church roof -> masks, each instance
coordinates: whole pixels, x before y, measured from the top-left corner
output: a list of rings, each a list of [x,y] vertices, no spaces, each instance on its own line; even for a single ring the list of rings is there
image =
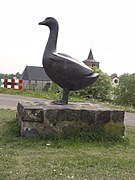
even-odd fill
[[[91,48],[87,59],[88,60],[94,60],[93,54]]]
[[[93,62],[98,62],[94,59],[93,54],[91,48],[87,59],[82,62],[88,62],[86,61]]]

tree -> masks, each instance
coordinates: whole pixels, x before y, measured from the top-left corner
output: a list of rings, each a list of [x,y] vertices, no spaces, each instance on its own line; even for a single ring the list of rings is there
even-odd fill
[[[131,106],[135,107],[135,73],[131,74],[124,74],[119,77],[119,85],[117,86],[114,95],[115,93],[115,100],[116,104],[122,105]]]
[[[99,77],[95,83],[91,85],[84,89],[74,93],[78,95],[76,96],[78,96],[88,99],[88,98],[92,98],[96,99],[100,101],[110,101],[111,99],[112,86],[111,79],[107,74],[103,72],[99,69],[97,67],[93,67],[94,72],[95,72],[99,73]]]
[[[14,74],[3,74],[3,79],[12,79],[14,76]]]
[[[14,76],[18,78],[19,79],[21,75],[18,71]]]
[[[4,78],[4,74],[1,73],[0,75],[0,79],[3,79]]]
[[[1,73],[0,75],[0,79],[13,79],[15,77],[19,78],[21,74],[18,72],[15,74],[5,74]]]

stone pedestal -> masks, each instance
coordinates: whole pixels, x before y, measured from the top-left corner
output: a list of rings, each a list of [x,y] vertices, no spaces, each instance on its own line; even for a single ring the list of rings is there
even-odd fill
[[[27,137],[45,136],[46,137],[58,137],[63,136],[65,137],[72,134],[93,129],[97,129],[101,128],[110,133],[112,133],[119,136],[123,136],[124,134],[124,111],[113,109],[99,105],[88,103],[70,103],[67,105],[54,105],[52,104],[48,101],[44,102],[37,102],[33,103],[29,102],[19,102],[17,108],[17,118],[18,118],[21,129],[21,135]]]

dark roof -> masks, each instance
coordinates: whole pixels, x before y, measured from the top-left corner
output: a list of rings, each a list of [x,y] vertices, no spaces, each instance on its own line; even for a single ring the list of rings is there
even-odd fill
[[[20,75],[20,79],[27,80],[43,81],[50,81],[50,79],[45,72],[43,67],[30,66],[26,66],[26,67],[23,72],[21,76]]]
[[[111,79],[117,78],[115,77],[119,78],[118,77],[116,73],[112,73],[114,74],[111,74],[110,78],[111,76]]]
[[[99,62],[95,60],[93,56],[93,54],[91,48],[87,59],[82,62],[97,62],[97,63]]]
[[[93,54],[91,48],[87,59],[88,60],[94,60]]]

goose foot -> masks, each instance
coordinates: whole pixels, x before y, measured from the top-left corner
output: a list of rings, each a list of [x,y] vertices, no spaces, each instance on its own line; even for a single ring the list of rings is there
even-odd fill
[[[60,100],[53,101],[50,103],[54,104],[59,105],[65,105],[69,103],[62,99]]]
[[[58,105],[64,105],[68,104],[68,101],[69,89],[63,89],[63,95],[62,99],[54,101],[51,103]]]

